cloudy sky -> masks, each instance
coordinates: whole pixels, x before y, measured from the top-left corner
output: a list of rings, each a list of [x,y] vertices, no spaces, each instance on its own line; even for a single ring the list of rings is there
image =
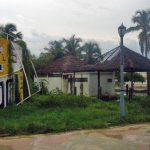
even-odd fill
[[[0,23],[4,24],[8,22],[12,22],[16,24],[18,28],[18,31],[22,31],[24,38],[28,45],[32,53],[38,55],[39,53],[44,51],[43,49],[47,44],[49,40],[59,39],[63,37],[67,38],[74,34],[79,37],[86,41],[91,40],[97,41],[100,45],[103,51],[104,52],[112,48],[113,48],[119,44],[119,39],[117,29],[119,25],[123,22],[126,27],[129,27],[133,25],[131,19],[137,10],[147,9],[150,8],[150,0],[0,0]],[[125,44],[130,48],[139,51],[139,48],[136,33],[131,33],[125,36]]]

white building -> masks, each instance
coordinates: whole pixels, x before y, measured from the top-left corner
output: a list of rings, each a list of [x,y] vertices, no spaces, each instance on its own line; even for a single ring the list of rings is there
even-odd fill
[[[99,76],[97,71],[91,71],[83,72],[83,70],[80,71],[81,66],[86,66],[86,62],[82,61],[71,55],[67,55],[62,58],[55,60],[51,65],[39,70],[38,69],[39,79],[47,82],[45,82],[47,88],[49,92],[58,89],[65,93],[73,93],[77,95],[82,95],[98,97],[98,91],[103,95],[108,95],[112,96],[115,95],[115,74],[112,72],[101,72]],[[102,90],[98,90],[98,83],[99,81],[100,89]]]

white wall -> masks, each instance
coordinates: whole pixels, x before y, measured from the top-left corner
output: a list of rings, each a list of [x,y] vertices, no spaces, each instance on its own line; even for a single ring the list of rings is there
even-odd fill
[[[68,91],[68,84],[69,86],[68,80],[66,80],[61,77],[54,77],[56,76],[52,77],[47,77],[49,76],[45,77],[39,77],[39,80],[43,80],[46,85],[47,88],[49,92],[53,90],[59,89],[60,90],[65,93],[69,92]],[[36,78],[35,77],[35,82],[37,82]]]
[[[85,78],[84,77],[88,78],[88,82],[83,82],[84,91],[83,94],[89,96],[93,96],[97,97],[98,93],[98,73],[96,72],[81,72],[83,73],[78,73],[77,72],[76,77],[81,77]],[[115,95],[115,74],[110,72],[106,72],[104,73],[100,73],[100,84],[102,91],[101,90],[102,94],[103,95],[107,95],[107,94],[111,95]],[[77,95],[80,95],[80,84],[81,84],[80,82],[76,82],[75,85],[77,88]],[[108,79],[111,79],[112,81],[113,82],[108,82]]]
[[[96,72],[92,72],[88,74],[90,75],[89,82],[89,94],[90,96],[94,96],[97,97],[98,93],[98,73]]]
[[[100,85],[102,89],[102,95],[108,95],[106,94],[115,95],[115,73],[109,72],[103,72],[105,73],[100,73]],[[112,82],[108,82],[108,79],[112,79]]]
[[[75,73],[75,78],[87,78],[87,82],[75,82],[76,92],[77,95],[80,95],[81,93],[81,84],[83,84],[83,95],[88,96],[96,96],[97,98],[98,92],[98,73],[96,72],[81,72],[79,73]],[[46,84],[49,92],[53,90],[58,89],[65,93],[71,93],[70,88],[70,82],[68,82],[68,79],[64,79],[63,77],[50,77],[46,76],[48,77],[39,77],[40,80],[43,79],[47,81],[47,83]],[[115,94],[115,74],[110,72],[105,72],[107,73],[100,73],[100,85],[102,89],[102,95],[108,95],[106,94],[113,95]],[[111,79],[112,81],[113,82],[108,82],[108,79]],[[72,75],[73,78],[73,74],[69,74],[67,75]],[[66,75],[65,73],[64,75]]]

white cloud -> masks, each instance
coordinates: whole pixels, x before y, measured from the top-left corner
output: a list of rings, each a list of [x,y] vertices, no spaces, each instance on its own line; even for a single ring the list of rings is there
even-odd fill
[[[97,41],[105,41],[107,42],[100,42],[103,43],[104,47],[110,47],[106,45],[117,45],[112,43],[118,43],[119,39],[117,31],[118,26],[123,22],[127,27],[132,26],[131,19],[134,14],[136,10],[146,9],[150,4],[150,0],[88,0],[29,0],[1,0],[0,7],[1,12],[0,15],[0,23],[12,22],[18,25],[18,30],[23,32],[25,38],[32,52],[37,54],[37,53],[51,38],[58,37],[67,37],[75,34],[85,39],[94,39]],[[137,34],[132,34],[126,35],[125,39],[130,39],[135,41]],[[136,44],[128,41],[129,45],[133,45],[137,48]],[[34,32],[39,34],[35,35],[33,34]]]

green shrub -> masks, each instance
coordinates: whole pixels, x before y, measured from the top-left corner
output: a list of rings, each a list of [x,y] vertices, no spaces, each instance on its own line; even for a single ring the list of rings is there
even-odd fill
[[[44,95],[39,95],[35,96],[32,98],[32,102],[39,106],[40,107],[48,108],[51,107],[86,107],[92,103],[97,101],[95,100],[97,99],[87,97],[85,96],[76,96],[68,94],[61,93],[57,94],[56,94],[52,93],[54,94]]]

